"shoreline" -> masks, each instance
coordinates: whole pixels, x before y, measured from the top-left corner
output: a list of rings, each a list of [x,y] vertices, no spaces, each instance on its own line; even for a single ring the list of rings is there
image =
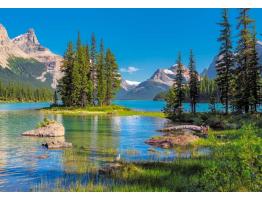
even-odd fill
[[[49,114],[59,114],[75,116],[94,115],[108,115],[127,116],[142,116],[151,117],[166,118],[165,114],[162,112],[141,111],[134,110],[121,106],[116,105],[113,105],[109,106],[105,106],[99,107],[101,106],[95,106],[83,108],[60,107],[52,107],[39,109],[40,112],[43,112]]]

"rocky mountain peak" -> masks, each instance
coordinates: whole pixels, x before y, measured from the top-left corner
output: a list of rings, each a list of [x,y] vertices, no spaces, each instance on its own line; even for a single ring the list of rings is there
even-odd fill
[[[0,25],[0,39],[1,43],[3,41],[9,40],[8,34],[6,29],[1,23]]]
[[[30,28],[27,32],[27,34],[26,32],[28,42],[38,45],[39,45],[39,42],[36,36],[34,29]]]

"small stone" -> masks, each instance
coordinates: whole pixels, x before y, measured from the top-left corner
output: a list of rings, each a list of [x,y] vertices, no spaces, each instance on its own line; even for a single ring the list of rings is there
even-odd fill
[[[38,159],[45,159],[49,157],[48,155],[40,155],[35,157]]]

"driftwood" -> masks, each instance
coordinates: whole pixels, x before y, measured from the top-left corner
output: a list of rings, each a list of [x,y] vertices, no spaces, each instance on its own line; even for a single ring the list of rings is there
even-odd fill
[[[159,131],[163,132],[167,132],[175,130],[189,129],[190,130],[197,131],[201,131],[201,132],[203,131],[205,127],[193,125],[176,125],[178,126],[173,126],[161,129]]]

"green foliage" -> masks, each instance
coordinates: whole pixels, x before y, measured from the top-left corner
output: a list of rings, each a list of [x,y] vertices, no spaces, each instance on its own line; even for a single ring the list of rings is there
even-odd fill
[[[119,162],[120,167],[115,169],[104,175],[96,174],[96,172],[92,172],[89,177],[88,184],[80,183],[81,178],[75,182],[71,180],[71,184],[68,188],[61,185],[56,187],[55,191],[102,191],[117,192],[122,191],[133,192],[162,192],[166,191],[175,192],[186,192],[190,191],[197,192],[203,191],[210,192],[260,191],[262,187],[262,173],[261,169],[262,165],[262,139],[258,136],[259,130],[251,124],[246,124],[242,129],[221,131],[211,131],[210,136],[206,139],[202,139],[196,142],[195,147],[209,147],[210,153],[204,156],[194,154],[189,158],[178,158],[174,161],[168,162]],[[217,138],[222,134],[226,138]],[[85,166],[86,162],[82,162],[82,166]],[[64,182],[57,182],[63,185]]]
[[[196,111],[196,104],[198,100],[199,92],[199,87],[198,74],[196,70],[195,61],[193,53],[193,52],[192,48],[190,51],[189,66],[189,77],[190,75],[189,82],[189,96],[191,108],[191,112],[195,113]]]
[[[236,93],[234,97],[235,100],[233,101],[235,110],[239,112],[255,112],[258,105],[261,101],[258,94],[259,92],[259,70],[257,53],[255,48],[256,44],[256,33],[254,30],[253,33],[250,29],[254,21],[250,19],[249,14],[249,8],[242,8],[240,12],[238,28],[240,32],[239,36],[240,35],[237,48],[237,59],[236,57],[238,67],[236,70]]]
[[[106,76],[106,88],[105,103],[106,105],[110,105],[112,100],[117,92],[120,86],[121,80],[121,76],[118,71],[118,66],[116,62],[115,56],[113,54],[110,49],[107,49],[106,54],[105,60]]]
[[[104,47],[103,40],[101,40],[100,48],[100,52],[97,59],[97,68],[98,86],[98,95],[97,93],[98,100],[98,104],[101,106],[105,104],[106,88],[106,68],[104,54]]]
[[[36,88],[29,85],[25,85],[20,83],[16,83],[10,82],[7,84],[2,83],[0,79],[0,101],[8,102],[12,101],[16,102],[21,102],[25,101],[29,102],[52,101],[53,97],[53,91],[49,88],[44,87],[42,88]]]
[[[45,127],[51,124],[55,123],[55,121],[53,120],[51,120],[45,117],[42,122],[40,122],[37,126],[37,128],[40,128]]]
[[[219,24],[221,27],[220,35],[218,39],[218,40],[221,44],[220,49],[216,63],[216,67],[217,75],[216,82],[218,86],[220,94],[220,99],[221,103],[225,105],[225,112],[228,113],[229,106],[230,94],[232,94],[231,88],[232,88],[231,84],[233,68],[234,66],[233,59],[234,61],[234,56],[232,51],[231,34],[231,29],[230,24],[228,20],[228,9],[223,9],[222,18],[223,19]]]
[[[181,55],[179,52],[177,62],[177,69],[175,81],[174,85],[172,86],[167,95],[165,101],[166,99],[166,105],[164,109],[165,114],[170,117],[176,115],[180,116],[182,113],[182,104],[184,100],[185,96],[185,87],[183,83],[183,66],[181,60]]]
[[[66,107],[79,107],[94,106],[99,105],[101,106],[106,105],[110,105],[112,100],[120,86],[121,75],[118,72],[118,66],[115,58],[113,54],[109,48],[104,57],[104,46],[102,41],[101,43],[100,52],[97,56],[96,49],[96,40],[93,33],[91,43],[91,48],[90,53],[88,46],[82,45],[80,35],[79,33],[78,36],[76,50],[74,50],[72,43],[69,43],[67,50],[64,56],[64,62],[62,68],[63,73],[64,71],[64,76],[59,83],[58,89],[60,93],[63,102]]]

